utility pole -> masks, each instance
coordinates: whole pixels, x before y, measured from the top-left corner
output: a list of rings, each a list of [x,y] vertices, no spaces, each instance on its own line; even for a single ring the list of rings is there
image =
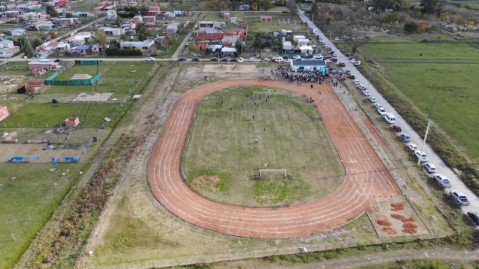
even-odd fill
[[[430,118],[432,114],[432,112],[435,106],[437,99],[437,95],[434,100],[434,102],[428,115],[428,122],[425,133],[423,141],[420,152],[422,153],[427,139],[428,134],[430,127],[431,122]],[[419,155],[417,164],[419,167],[421,159]]]

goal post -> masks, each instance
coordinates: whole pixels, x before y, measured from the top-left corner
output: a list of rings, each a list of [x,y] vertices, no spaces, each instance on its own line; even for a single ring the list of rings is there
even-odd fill
[[[288,178],[287,171],[286,169],[259,169],[259,175],[261,179],[265,173],[279,173],[283,174],[283,178]]]

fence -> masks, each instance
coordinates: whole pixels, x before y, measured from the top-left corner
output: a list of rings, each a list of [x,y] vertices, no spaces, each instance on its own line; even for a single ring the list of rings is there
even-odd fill
[[[97,74],[90,79],[85,79],[65,80],[53,80],[59,75],[57,71],[53,74],[45,79],[45,84],[48,85],[91,85],[96,84],[97,81],[101,78],[101,74]]]

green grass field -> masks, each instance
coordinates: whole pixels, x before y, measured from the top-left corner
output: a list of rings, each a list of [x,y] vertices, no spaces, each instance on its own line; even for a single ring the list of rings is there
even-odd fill
[[[464,64],[462,61],[479,59],[479,50],[465,44],[430,44],[416,43],[380,44],[376,43],[371,45],[367,44],[363,47],[363,51],[370,57],[379,62],[385,70],[386,75],[394,85],[421,110],[424,114],[428,114],[437,98],[431,117],[434,123],[447,132],[475,162],[479,159],[479,142],[476,137],[479,130],[479,94],[477,90],[477,79],[479,75],[479,63]],[[408,64],[407,60],[418,61],[422,59],[447,59],[451,62],[437,64],[431,63],[423,64],[416,62]],[[392,60],[406,60],[404,63],[386,63]],[[419,56],[418,51],[423,52],[423,56]]]
[[[140,84],[144,81],[148,72],[152,68],[152,63],[142,62],[120,62],[116,63],[108,62],[102,62],[99,69],[102,76],[96,86],[50,86],[45,90],[49,94],[63,94],[75,95],[81,92],[112,92],[118,94],[127,94],[135,90],[135,85],[141,86]],[[58,79],[68,79],[77,73],[86,73],[92,75],[96,74],[96,65],[75,65],[59,75]]]
[[[103,125],[105,117],[113,117],[114,113],[121,106],[118,104],[102,104],[90,103],[82,104],[78,103],[60,104],[53,104],[49,103],[45,104],[32,103],[21,106],[15,111],[11,111],[10,116],[0,123],[2,127],[13,128],[33,128],[37,127],[44,128],[50,128],[54,126],[60,126],[67,117],[76,116],[80,116],[80,127],[99,128]]]
[[[28,71],[27,66],[27,62],[7,62],[9,63],[2,64],[0,67],[0,75],[3,76],[19,75],[23,75],[26,76],[31,74],[31,71]]]
[[[49,171],[53,166],[49,164],[9,163],[0,163],[0,225],[3,229],[0,229],[0,268],[12,268],[19,257],[40,228],[56,207],[65,194],[77,178],[80,168],[80,164],[61,164],[57,166],[55,171]],[[61,175],[65,172],[65,176]]]
[[[189,183],[196,189],[213,199],[229,203],[247,205],[275,205],[310,200],[333,192],[342,182],[344,171],[327,133],[312,105],[305,102],[304,97],[283,91],[272,90],[274,95],[266,101],[264,94],[255,109],[252,99],[252,93],[267,91],[261,88],[233,88],[214,93],[201,101],[192,127],[190,140],[183,161],[183,168]],[[217,175],[223,180],[216,191],[208,188],[203,184],[192,184],[193,179],[204,175]],[[281,174],[269,174],[266,180],[252,180],[267,163],[267,168],[287,169],[287,173],[292,176],[292,180],[283,180]]]

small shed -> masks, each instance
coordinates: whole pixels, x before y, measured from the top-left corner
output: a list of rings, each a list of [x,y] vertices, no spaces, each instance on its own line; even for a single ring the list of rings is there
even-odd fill
[[[64,122],[65,126],[70,127],[76,127],[80,122],[79,117],[70,117],[64,120]]]
[[[272,16],[261,16],[260,19],[261,22],[264,23],[268,23],[272,22]]]
[[[8,107],[6,106],[0,106],[0,121],[1,121],[8,117],[9,115]]]

